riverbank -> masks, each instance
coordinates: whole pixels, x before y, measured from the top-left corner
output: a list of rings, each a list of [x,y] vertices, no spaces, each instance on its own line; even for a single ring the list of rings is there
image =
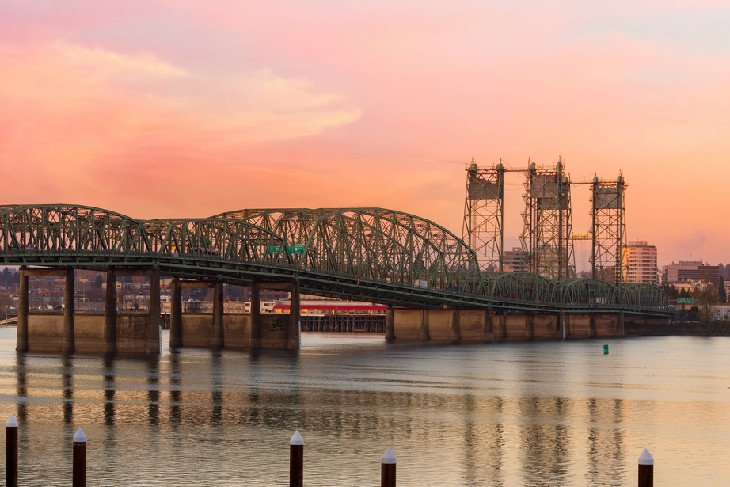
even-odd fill
[[[710,322],[673,322],[665,324],[626,324],[625,329],[626,336],[726,336],[730,336],[730,321],[712,321]]]

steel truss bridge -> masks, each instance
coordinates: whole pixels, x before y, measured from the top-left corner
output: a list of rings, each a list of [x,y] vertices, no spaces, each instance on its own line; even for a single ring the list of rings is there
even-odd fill
[[[408,213],[380,208],[254,209],[226,212],[206,218],[190,219],[137,219],[105,209],[70,204],[0,205],[0,262],[5,264],[90,269],[158,269],[163,274],[178,278],[205,279],[245,286],[255,282],[283,282],[297,279],[301,292],[415,308],[491,308],[520,311],[615,311],[652,316],[667,316],[670,311],[665,293],[657,286],[638,284],[611,285],[598,279],[550,280],[527,272],[497,273],[480,271],[476,254],[465,242],[443,227],[429,220]]]

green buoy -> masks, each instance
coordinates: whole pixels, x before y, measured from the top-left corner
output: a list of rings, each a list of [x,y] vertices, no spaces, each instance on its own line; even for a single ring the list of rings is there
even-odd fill
[[[609,346],[608,344],[604,344],[603,347],[603,351],[604,355],[610,354],[609,353]]]

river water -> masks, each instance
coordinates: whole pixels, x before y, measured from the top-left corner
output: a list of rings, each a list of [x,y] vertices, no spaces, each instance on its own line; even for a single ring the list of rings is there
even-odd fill
[[[644,446],[649,448],[655,459],[656,486],[730,486],[730,338],[657,337],[610,340],[462,346],[386,345],[382,336],[304,334],[300,354],[277,352],[255,354],[190,350],[172,354],[166,348],[158,360],[16,355],[14,328],[0,329],[0,418],[16,414],[20,423],[20,485],[69,485],[71,437],[76,426],[83,426],[88,436],[88,485],[234,485],[259,486],[288,485],[288,440],[296,428],[305,439],[305,486],[378,486],[380,459],[385,448],[392,446],[398,459],[398,486],[636,486],[636,462]],[[603,343],[609,344],[610,354],[603,355]]]

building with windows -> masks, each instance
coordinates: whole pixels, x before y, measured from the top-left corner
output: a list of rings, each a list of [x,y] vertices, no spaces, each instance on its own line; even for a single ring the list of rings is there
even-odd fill
[[[624,282],[635,283],[658,284],[657,250],[655,245],[650,245],[645,241],[630,241],[623,249]]]
[[[505,251],[503,257],[503,272],[529,271],[529,253],[526,251],[518,247],[513,247],[512,250]]]
[[[664,266],[664,271],[663,275],[664,281],[668,284],[674,284],[679,282],[694,281],[701,281],[707,283],[719,284],[719,266],[715,266],[709,265],[701,261],[679,261],[678,263],[672,262],[671,264]]]

